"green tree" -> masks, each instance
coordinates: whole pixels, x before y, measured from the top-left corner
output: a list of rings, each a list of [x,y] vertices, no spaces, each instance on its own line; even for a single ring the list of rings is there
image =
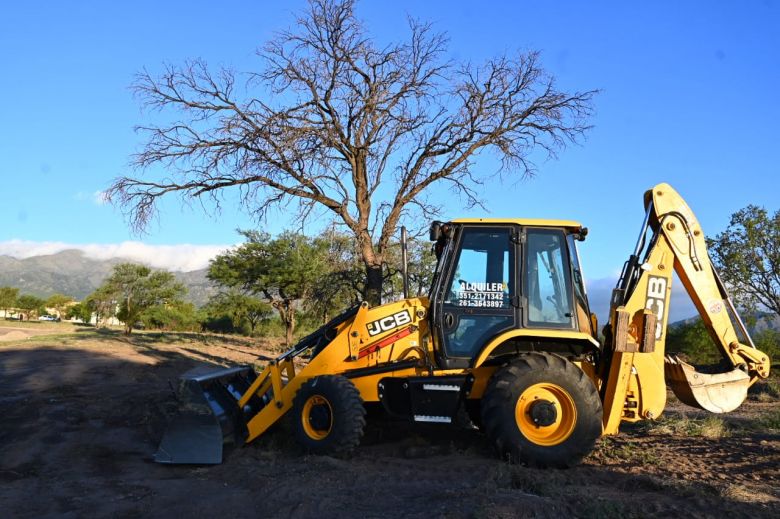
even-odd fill
[[[105,322],[105,320],[115,316],[117,308],[117,295],[112,287],[104,284],[97,289],[84,300],[83,304],[88,308],[90,312],[95,314],[96,326],[100,326],[101,321]]]
[[[69,319],[76,319],[80,320],[85,324],[90,324],[91,319],[93,311],[86,302],[80,302],[82,303],[77,303],[68,307],[65,316]]]
[[[772,329],[765,329],[753,334],[753,339],[757,348],[765,353],[777,364],[778,360],[780,360],[780,331]]]
[[[751,205],[733,214],[727,229],[708,241],[708,245],[713,262],[732,292],[739,305],[755,312],[761,305],[780,317],[780,209],[771,217],[764,208]]]
[[[288,345],[292,344],[296,321],[296,314],[302,301],[310,300],[316,288],[323,280],[328,271],[327,257],[324,245],[321,240],[314,240],[298,234],[286,232],[274,239],[265,233],[250,231],[241,231],[247,241],[234,249],[216,257],[211,262],[208,273],[208,278],[223,286],[242,290],[260,298],[275,309],[285,327],[285,337]]]
[[[714,364],[720,361],[722,357],[717,347],[711,338],[705,325],[698,317],[694,321],[681,323],[674,326],[670,326],[667,333],[667,348],[670,354],[683,353],[690,362],[698,364]]]
[[[117,318],[124,323],[125,334],[130,334],[136,323],[140,321],[144,311],[156,305],[175,305],[186,292],[186,288],[178,282],[172,273],[164,271],[154,271],[145,266],[131,263],[123,263],[115,266],[111,275],[97,291],[102,291],[103,299],[110,295],[118,304]]]
[[[62,294],[55,294],[46,299],[46,308],[54,308],[57,315],[60,319],[65,316],[68,305],[73,302],[73,298]]]
[[[15,307],[16,303],[19,293],[19,289],[12,287],[5,286],[0,288],[0,309],[2,309],[6,318],[8,317],[8,313],[9,309]]]
[[[187,201],[219,200],[224,189],[236,188],[248,213],[262,216],[275,209],[294,207],[298,218],[327,215],[348,230],[357,247],[364,269],[364,299],[373,305],[380,304],[387,254],[402,219],[425,221],[440,209],[430,197],[438,185],[454,189],[468,205],[481,203],[476,188],[492,173],[475,173],[474,163],[482,154],[491,153],[514,178],[534,174],[533,157],[552,156],[587,132],[595,91],[567,92],[558,89],[552,76],[542,68],[537,51],[500,55],[476,64],[448,56],[448,37],[433,30],[430,24],[410,19],[408,35],[399,42],[375,42],[355,12],[355,0],[310,0],[308,10],[298,17],[295,31],[281,31],[259,51],[262,65],[245,80],[228,67],[213,71],[201,59],[166,68],[158,78],[145,71],[139,74],[133,88],[146,107],[172,114],[171,122],[141,127],[149,139],[132,161],[138,169],[173,169],[177,174],[160,179],[117,177],[107,191],[108,198],[124,208],[135,228],[144,228],[154,216],[160,198],[175,192]]]
[[[140,319],[145,327],[170,331],[195,331],[200,329],[200,325],[201,317],[193,304],[188,302],[175,301],[168,304],[158,304],[144,310],[140,315]]]
[[[408,239],[408,263],[409,295],[412,297],[420,295],[426,295],[431,285],[436,264],[436,259],[430,242],[417,239]],[[395,242],[388,256],[388,279],[385,283],[386,287],[384,297],[388,299],[397,299],[402,297],[403,291],[402,262],[401,246],[400,242]]]
[[[360,302],[363,297],[366,278],[360,255],[353,238],[347,234],[330,229],[315,239],[321,242],[326,251],[328,271],[320,284],[316,286],[310,300],[306,304],[308,310],[323,322],[328,321],[331,315]],[[410,296],[425,295],[430,287],[436,262],[429,242],[418,239],[410,239],[408,243],[408,262],[409,290]],[[402,275],[402,259],[400,242],[393,242],[387,253],[383,285],[383,299],[389,300],[399,299],[402,295],[403,284]]]
[[[306,302],[307,309],[318,322],[323,323],[329,321],[331,317],[349,307],[359,303],[363,297],[366,281],[364,268],[354,240],[350,235],[338,232],[332,228],[316,239],[320,248],[324,252],[326,259],[326,268],[321,282],[315,285],[310,297]]]
[[[409,250],[409,268],[410,288],[411,294],[422,295],[427,295],[433,281],[437,260],[430,242],[422,240],[411,240]]]
[[[273,307],[267,303],[258,298],[241,292],[236,289],[232,289],[213,295],[206,307],[212,317],[218,317],[224,315],[229,317],[234,330],[241,330],[246,323],[249,329],[249,333],[253,334],[258,324],[264,319],[268,318],[273,312]]]
[[[43,299],[30,295],[25,294],[19,296],[15,306],[27,314],[28,321],[32,316],[38,317],[37,316],[45,312],[45,302]]]

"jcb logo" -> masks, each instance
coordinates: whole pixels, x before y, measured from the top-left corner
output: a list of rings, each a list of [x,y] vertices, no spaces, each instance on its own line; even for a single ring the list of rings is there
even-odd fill
[[[402,326],[411,322],[411,315],[408,310],[403,310],[392,315],[369,323],[367,325],[369,336],[373,336]]]
[[[653,276],[649,276],[648,283],[645,308],[654,311],[657,317],[655,339],[657,340],[661,338],[663,327],[664,312],[666,304],[666,299],[667,279],[663,277]]]

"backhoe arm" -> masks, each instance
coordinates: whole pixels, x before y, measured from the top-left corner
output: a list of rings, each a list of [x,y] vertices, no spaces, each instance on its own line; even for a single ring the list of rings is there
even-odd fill
[[[646,216],[636,249],[625,265],[611,302],[610,321],[605,330],[607,341],[602,362],[602,396],[604,403],[604,425],[606,434],[616,433],[621,420],[630,421],[658,417],[665,407],[666,396],[665,379],[669,382],[676,395],[685,403],[714,412],[725,412],[735,409],[745,398],[748,387],[758,379],[768,377],[770,362],[768,356],[755,348],[708,256],[704,234],[692,211],[676,191],[667,184],[660,184],[645,193]],[[676,358],[664,357],[673,268],[685,287],[715,344],[723,354],[725,367],[720,373],[702,373]],[[731,312],[747,344],[740,342],[729,312]],[[648,240],[647,229],[653,231]]]
[[[698,311],[713,341],[730,363],[732,368],[738,368],[749,374],[751,385],[759,378],[767,378],[770,366],[768,355],[756,349],[719,276],[710,261],[703,232],[693,214],[681,197],[668,185],[662,184],[653,189],[653,203],[658,223],[671,246],[675,258],[674,267],[677,274]],[[730,315],[734,317],[744,339],[748,344],[741,344]]]

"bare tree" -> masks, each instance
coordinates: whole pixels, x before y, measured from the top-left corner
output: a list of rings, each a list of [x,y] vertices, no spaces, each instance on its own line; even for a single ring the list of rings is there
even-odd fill
[[[210,200],[218,206],[224,189],[237,188],[245,210],[262,218],[270,209],[295,205],[295,213],[301,220],[316,210],[328,213],[353,234],[366,269],[365,299],[374,305],[380,302],[384,258],[401,219],[417,216],[429,217],[439,210],[430,197],[430,186],[448,184],[470,204],[480,204],[476,187],[487,177],[470,169],[481,152],[491,150],[503,161],[501,171],[524,176],[535,173],[530,154],[539,149],[551,156],[587,131],[595,91],[568,93],[557,90],[552,77],[541,68],[538,52],[496,57],[478,65],[447,61],[447,37],[433,31],[431,25],[411,19],[409,39],[382,47],[372,40],[354,12],[354,0],[310,0],[309,8],[297,20],[296,29],[280,32],[257,53],[263,62],[259,71],[245,76],[225,68],[212,72],[201,59],[166,68],[158,78],[143,70],[133,86],[147,108],[175,110],[181,117],[169,124],[140,127],[149,139],[132,163],[140,170],[157,164],[169,168],[170,176],[156,180],[116,178],[106,194],[123,208],[136,230],[143,230],[155,214],[158,198],[176,192],[188,201]]]

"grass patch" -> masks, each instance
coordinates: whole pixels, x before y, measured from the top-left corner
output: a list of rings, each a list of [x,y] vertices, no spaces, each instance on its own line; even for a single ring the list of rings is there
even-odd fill
[[[600,462],[615,463],[613,462],[627,463],[641,465],[656,465],[660,462],[660,458],[654,449],[647,446],[629,441],[618,440],[610,437],[604,437],[599,442],[596,448],[591,456]]]
[[[765,380],[761,380],[749,388],[748,393],[751,399],[761,402],[767,403],[768,402],[773,402],[780,399],[780,383],[775,376]]]
[[[772,402],[776,400],[776,397],[774,397],[767,393],[759,393],[754,397],[756,401],[764,403]]]
[[[780,430],[780,409],[773,409],[760,417],[756,420],[756,424],[762,429]]]
[[[32,320],[24,321],[0,319],[0,328],[9,328],[37,330],[51,330],[72,331],[81,326],[68,322],[62,322],[44,321]]]
[[[730,428],[724,420],[717,416],[711,416],[701,419],[691,419],[685,416],[673,416],[669,417],[664,417],[655,421],[650,421],[643,423],[643,428],[648,435],[672,435],[692,437],[700,437],[713,439],[729,437],[731,433]]]
[[[699,436],[706,438],[716,439],[730,436],[730,429],[724,420],[716,416],[709,416],[701,420],[695,421],[692,430],[692,435]]]
[[[730,484],[721,490],[721,496],[731,500],[749,503],[754,501],[755,493],[745,486],[737,484]]]

